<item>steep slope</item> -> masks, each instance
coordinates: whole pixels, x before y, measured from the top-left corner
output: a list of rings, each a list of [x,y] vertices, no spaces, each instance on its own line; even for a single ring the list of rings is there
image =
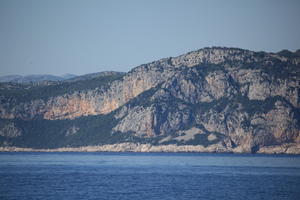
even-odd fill
[[[300,110],[299,106],[300,78],[300,57],[296,53],[286,52],[273,53],[257,52],[233,48],[215,48],[206,48],[176,57],[163,59],[137,67],[125,74],[110,74],[86,80],[76,80],[53,86],[44,86],[35,88],[9,87],[0,87],[1,94],[0,115],[1,119],[0,130],[0,141],[3,146],[12,146],[42,148],[112,144],[125,142],[150,144],[155,146],[168,145],[199,145],[211,151],[256,152],[273,152],[300,153],[299,145],[300,141]]]

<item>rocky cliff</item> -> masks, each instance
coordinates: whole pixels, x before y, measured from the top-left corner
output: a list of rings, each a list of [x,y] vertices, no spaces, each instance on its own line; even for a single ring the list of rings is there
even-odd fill
[[[299,98],[300,86],[300,58],[298,54],[287,51],[276,53],[256,52],[233,48],[225,48],[213,47],[191,52],[180,56],[163,59],[139,66],[127,73],[109,73],[88,79],[78,79],[71,82],[61,82],[49,85],[27,87],[18,84],[4,83],[0,85],[0,142],[1,146],[11,146],[35,148],[48,148],[71,147],[94,145],[107,145],[119,143],[142,144],[154,146],[177,146],[182,149],[188,145],[193,149],[212,149],[224,152],[266,152],[293,153],[300,153],[300,102]]]

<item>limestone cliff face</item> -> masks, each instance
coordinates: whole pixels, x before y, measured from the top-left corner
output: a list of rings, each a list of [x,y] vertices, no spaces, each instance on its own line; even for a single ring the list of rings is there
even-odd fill
[[[71,119],[72,123],[61,131],[64,143],[69,145],[68,141],[84,133],[87,128],[97,126],[93,124],[85,126],[88,122],[82,123],[81,119],[86,116],[103,116],[100,121],[101,127],[90,130],[97,132],[104,128],[108,136],[107,143],[112,143],[110,138],[121,137],[120,142],[146,142],[163,145],[202,145],[208,148],[212,146],[224,149],[221,151],[246,152],[271,151],[269,145],[273,149],[282,146],[281,150],[295,152],[297,148],[286,150],[290,147],[300,145],[300,58],[295,54],[285,56],[279,53],[254,52],[246,50],[230,48],[206,48],[176,57],[163,59],[137,67],[120,78],[112,81],[107,84],[84,90],[79,90],[45,98],[35,98],[23,100],[18,100],[11,96],[0,95],[0,116],[3,120],[10,121],[21,119],[27,121],[38,119],[49,120],[58,120]],[[6,129],[13,130],[15,136],[21,135],[17,124],[3,126],[3,138],[8,137]],[[95,138],[92,142],[106,143]],[[101,120],[105,121],[106,117],[110,119],[103,125]],[[89,133],[98,138],[97,133]]]
[[[158,61],[150,64],[139,66],[124,76],[121,80],[117,80],[111,83],[108,87],[104,88],[100,86],[92,90],[82,91],[76,91],[71,94],[65,94],[60,96],[52,97],[46,100],[38,99],[23,102],[16,104],[14,99],[6,99],[5,96],[1,96],[3,102],[0,106],[0,117],[6,119],[22,118],[23,119],[32,119],[37,116],[41,116],[45,119],[53,120],[56,119],[73,119],[82,116],[104,114],[108,113],[120,107],[133,98],[145,91],[160,84],[169,77],[171,77],[174,73],[172,69],[167,69],[161,71],[162,67]]]
[[[163,137],[166,143],[177,143],[176,138],[181,134],[183,130],[192,127],[197,128],[209,135],[216,132],[219,136],[219,141],[227,148],[232,148],[239,152],[255,152],[264,146],[285,144],[290,142],[299,143],[299,102],[300,80],[299,65],[294,65],[294,72],[288,72],[283,62],[294,63],[296,59],[289,60],[272,54],[262,57],[255,57],[255,53],[247,51],[240,55],[240,50],[215,50],[207,49],[170,59],[173,65],[180,66],[181,70],[162,84],[149,99],[145,99],[141,101],[150,101],[141,109],[150,117],[141,117],[137,119],[132,117],[135,107],[127,110],[125,116],[114,129],[114,131],[128,132],[133,131],[138,137],[142,133],[150,133],[157,137]],[[260,62],[262,67],[240,66],[242,62],[247,63]],[[274,75],[273,70],[277,70],[276,62],[280,63],[282,76]],[[218,64],[217,66],[201,65],[201,62],[212,64]],[[266,62],[270,66],[264,66]],[[272,59],[268,63],[267,59]]]
[[[294,106],[299,106],[298,93],[299,81],[295,79],[284,80],[280,79],[275,79],[263,73],[261,69],[252,70],[250,69],[240,69],[239,65],[247,63],[260,63],[263,68],[266,63],[272,66],[274,61],[284,61],[288,63],[295,62],[299,62],[298,58],[289,59],[275,54],[263,54],[259,56],[254,52],[239,49],[221,48],[206,48],[200,50],[179,56],[174,58],[164,59],[140,66],[125,75],[122,80],[117,80],[111,83],[109,87],[104,89],[100,87],[93,90],[83,91],[75,91],[75,93],[58,96],[44,100],[36,99],[15,104],[14,99],[5,99],[5,96],[1,96],[2,100],[0,107],[0,117],[9,119],[18,118],[31,119],[38,115],[42,115],[46,119],[72,119],[77,117],[89,115],[106,114],[120,107],[139,94],[164,82],[171,78],[175,81],[180,81],[179,86],[181,90],[182,94],[176,94],[182,97],[189,96],[191,101],[212,101],[212,99],[219,98],[234,91],[228,80],[232,79],[238,82],[242,90],[247,93],[249,99],[258,100],[266,99],[270,95],[275,96],[280,95],[288,98]],[[194,85],[179,76],[183,76],[181,72],[185,67],[194,67],[202,64],[219,64],[224,66],[228,73],[224,73],[217,70],[204,77],[202,72],[192,71],[190,75],[205,79],[201,85]],[[200,96],[197,97],[186,95],[188,93],[193,93]]]

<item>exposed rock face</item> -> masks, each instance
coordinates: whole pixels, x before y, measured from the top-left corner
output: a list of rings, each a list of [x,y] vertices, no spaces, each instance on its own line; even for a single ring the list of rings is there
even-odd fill
[[[73,126],[68,129],[67,130],[65,136],[70,136],[75,134],[81,129],[75,126]]]
[[[168,65],[163,71],[160,71],[165,63],[155,62],[147,65],[143,65],[133,70],[123,77],[122,80],[118,80],[111,83],[108,88],[104,88],[100,87],[93,90],[83,91],[76,91],[71,94],[67,94],[60,96],[52,97],[46,100],[42,100],[40,99],[27,102],[22,102],[16,105],[14,99],[7,99],[3,95],[2,98],[4,103],[0,105],[0,117],[6,119],[20,118],[27,119],[31,119],[38,115],[42,115],[44,119],[48,119],[52,120],[57,119],[73,119],[82,116],[104,114],[108,113],[123,105],[131,99],[145,91],[160,84],[169,77],[171,77],[174,73],[172,69],[168,69]]]
[[[153,107],[149,107],[145,109],[142,107],[137,107],[133,108],[130,113],[126,113],[126,115],[122,121],[122,123],[120,123],[113,129],[114,131],[127,132],[132,132],[136,133],[137,136],[146,136],[150,137],[155,135],[155,133],[153,129],[154,123],[153,113],[155,112]],[[131,123],[134,122],[136,123]]]
[[[229,148],[225,148],[222,144],[216,144],[205,147],[201,145],[178,145],[174,144],[164,145],[157,145],[134,143],[129,143],[127,142],[125,143],[110,144],[104,145],[94,146],[72,147],[67,147],[52,149],[37,149],[31,148],[9,147],[0,147],[0,151],[13,151],[17,152],[21,151],[36,152],[201,152],[214,153],[218,152],[231,153],[241,153],[238,148],[233,149]],[[300,146],[299,144],[290,143],[292,144],[286,144],[278,146],[273,146],[263,147],[256,153],[273,154],[299,154]]]
[[[206,48],[173,58],[163,59],[137,67],[119,79],[113,81],[106,85],[100,85],[93,89],[82,90],[42,99],[35,98],[24,101],[18,101],[14,98],[1,95],[0,118],[8,120],[21,119],[27,121],[38,119],[59,121],[69,119],[75,124],[61,134],[76,138],[78,133],[82,134],[86,128],[83,122],[83,116],[103,116],[100,120],[110,119],[101,127],[90,130],[101,132],[102,127],[109,132],[105,142],[98,138],[98,143],[113,143],[113,139],[108,138],[122,137],[121,141],[144,142],[163,145],[201,145],[205,148],[223,149],[219,151],[242,152],[269,152],[286,144],[291,144],[285,150],[275,151],[284,153],[297,151],[296,147],[300,142],[300,101],[299,97],[300,87],[300,57],[296,54],[290,57],[281,54],[258,52],[229,48]],[[101,137],[95,133],[88,133],[92,136],[96,138]],[[96,122],[101,124],[102,120]],[[95,140],[90,139],[95,144]]]
[[[163,84],[152,96],[150,100],[145,99],[152,108],[143,106],[143,110],[147,110],[147,116],[151,116],[151,120],[147,117],[142,117],[138,120],[131,117],[136,110],[127,110],[126,118],[120,121],[114,130],[123,132],[132,131],[138,134],[142,131],[125,128],[128,127],[143,127],[143,132],[155,133],[153,135],[168,135],[165,140],[160,140],[168,143],[172,141],[176,144],[176,140],[183,136],[178,136],[182,129],[187,129],[193,121],[195,128],[200,126],[200,129],[208,134],[207,142],[216,140],[220,138],[212,139],[215,135],[212,133],[220,133],[224,142],[225,148],[235,148],[239,152],[255,152],[262,147],[270,145],[277,145],[292,142],[299,143],[299,84],[300,80],[299,71],[299,66],[296,67],[297,73],[291,77],[286,76],[278,78],[269,71],[255,67],[242,69],[239,62],[244,62],[248,63],[257,62],[265,63],[265,59],[274,59],[274,55],[266,56],[263,60],[255,57],[253,52],[246,52],[246,55],[238,56],[240,50],[230,50],[222,55],[223,49],[214,51],[210,50],[195,52],[172,59],[173,65],[182,67],[183,69],[167,80]],[[199,65],[199,62],[207,62],[215,64],[226,63],[222,67],[218,67],[214,70],[203,70],[204,66]],[[229,61],[238,61],[238,67],[231,65],[225,65]],[[191,105],[195,108],[197,110],[191,110]],[[280,58],[280,62],[283,60],[287,61],[289,60]],[[117,128],[122,126],[122,130]],[[185,69],[183,66],[190,67]],[[150,126],[149,121],[153,122]]]
[[[0,127],[0,136],[9,138],[13,138],[18,137],[22,135],[22,131],[18,128],[16,127],[14,123],[10,123],[6,124],[1,124]]]

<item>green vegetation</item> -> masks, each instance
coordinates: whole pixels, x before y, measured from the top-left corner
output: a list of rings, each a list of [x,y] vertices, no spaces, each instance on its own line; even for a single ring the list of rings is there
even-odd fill
[[[194,67],[200,74],[203,78],[209,74],[209,73],[217,71],[225,71],[225,69],[224,65],[218,64],[214,64],[204,63]],[[185,69],[190,71],[193,68],[189,68]],[[195,77],[195,76],[191,78],[197,78],[197,76]]]
[[[256,114],[267,113],[275,108],[275,103],[279,101],[293,109],[292,118],[297,120],[300,129],[300,109],[296,108],[282,96],[271,96],[264,100],[252,100],[238,92],[240,86],[227,72],[232,67],[239,69],[258,69],[253,73],[259,73],[259,77],[270,83],[276,82],[277,79],[282,80],[298,79],[300,76],[300,70],[299,65],[295,65],[291,60],[295,58],[297,54],[287,51],[282,51],[277,54],[291,59],[287,61],[282,61],[263,52],[258,52],[251,54],[243,54],[237,53],[231,56],[242,56],[242,60],[228,60],[221,64],[214,64],[204,63],[194,67],[190,68],[184,66],[175,68],[180,74],[171,78],[166,84],[168,88],[163,88],[161,84],[142,93],[125,104],[129,109],[137,106],[150,107],[154,107],[157,123],[158,123],[154,130],[158,136],[153,138],[135,137],[133,132],[123,133],[112,133],[112,128],[116,126],[120,119],[115,119],[114,114],[118,112],[122,107],[107,115],[87,116],[69,120],[48,120],[42,119],[38,116],[31,120],[11,119],[13,120],[0,119],[0,126],[4,126],[7,123],[13,122],[18,128],[22,130],[23,135],[15,138],[5,138],[0,136],[0,145],[6,142],[13,146],[39,148],[47,148],[72,147],[118,143],[127,141],[132,142],[159,144],[159,142],[164,136],[160,135],[161,126],[163,123],[167,127],[171,127],[170,116],[176,116],[179,122],[176,126],[175,130],[166,130],[170,135],[175,133],[179,130],[187,130],[192,127],[197,127],[204,131],[204,134],[197,134],[194,139],[186,141],[171,140],[162,144],[195,145],[200,144],[206,146],[216,143],[223,140],[225,136],[220,133],[207,131],[201,124],[201,120],[196,117],[205,117],[209,112],[220,113],[224,114],[224,122],[236,110],[247,113],[246,118],[241,124],[243,128],[253,127],[250,122],[250,118]],[[1,103],[13,107],[19,103],[39,99],[47,100],[51,97],[85,91],[92,89],[99,88],[106,90],[113,81],[122,79],[125,74],[113,74],[75,81],[52,82],[47,85],[13,84],[0,83]],[[198,96],[193,94],[189,94],[192,99],[187,99],[183,91],[180,84],[182,80],[190,81],[195,84],[199,92],[205,89],[205,78],[209,73],[218,71],[225,72],[228,85],[235,87],[236,90],[227,96],[211,102],[191,103],[199,101]],[[146,71],[150,70],[163,71],[165,66],[155,65],[143,65],[139,68],[132,69],[132,72],[141,68]],[[218,138],[210,142],[207,138],[209,134],[213,134]],[[171,65],[171,57],[165,61]],[[71,134],[67,134],[71,130],[77,130]],[[181,95],[185,97],[181,99],[177,98]],[[289,88],[294,91],[299,88]],[[155,92],[161,92],[156,97]],[[254,62],[253,57],[259,60]]]
[[[206,147],[210,145],[215,144],[221,141],[224,137],[225,136],[219,133],[214,132],[213,134],[216,136],[216,139],[211,141],[209,140],[208,139],[208,135],[212,133],[199,134],[195,135],[194,139],[190,140],[187,140],[189,141],[182,143],[184,142],[180,142],[180,145],[204,145],[202,146]]]
[[[209,132],[207,131],[203,134],[196,134],[193,139],[192,139],[185,141],[181,140],[181,141],[174,139],[169,140],[162,143],[159,143],[160,140],[166,137],[166,136],[154,138],[152,142],[152,144],[157,145],[166,145],[170,144],[185,145],[202,145],[205,147],[206,147],[210,145],[215,144],[223,140],[224,139],[224,135],[220,133],[216,132]],[[216,139],[214,140],[208,140],[208,136],[213,133],[216,137]]]
[[[274,109],[275,103],[277,101],[279,101],[284,102],[290,105],[291,105],[286,99],[280,96],[278,96],[268,97],[267,99],[263,100],[249,100],[248,97],[239,95],[238,94],[235,98],[235,102],[240,103],[243,105],[243,111],[247,112],[250,116],[252,116],[257,113],[266,113]]]
[[[278,55],[290,58],[294,58],[298,57],[297,52],[294,53],[288,50],[285,49],[277,53]]]
[[[16,89],[3,89],[3,83],[0,91],[2,95],[7,98],[11,98],[16,99],[17,102],[24,102],[36,99],[41,99],[45,100],[49,98],[65,94],[71,94],[76,91],[81,91],[90,89],[94,89],[98,87],[104,88],[108,87],[109,83],[122,78],[124,74],[116,74],[112,75],[104,76],[91,79],[77,81],[71,82],[61,82],[45,86],[37,86],[29,87],[29,89],[26,89],[27,85],[19,85],[14,88]]]
[[[292,106],[286,99],[280,96],[276,96],[270,97],[264,100],[249,100],[247,96],[244,96],[240,94],[230,98],[224,97],[214,101],[210,102],[206,102],[195,104],[191,104],[192,108],[195,112],[196,113],[203,114],[207,112],[212,109],[218,112],[222,112],[226,107],[227,106],[231,106],[231,110],[232,109],[236,108],[239,103],[242,104],[242,111],[246,112],[251,116],[252,116],[256,113],[266,113],[273,109],[276,101],[279,101],[284,102]]]
[[[276,79],[288,80],[292,78],[293,77],[299,77],[300,75],[300,68],[297,66],[291,63],[282,62],[277,60],[273,65],[266,65],[262,66],[262,72],[269,74],[270,76],[275,78]]]
[[[5,138],[0,136],[0,143],[3,143],[5,141],[9,142],[13,146],[23,147],[40,148],[56,148],[69,146],[74,147],[92,145],[106,144],[115,143],[121,141],[125,138],[125,134],[111,134],[111,129],[116,125],[117,121],[113,116],[113,114],[106,115],[90,116],[82,117],[72,120],[46,120],[42,119],[30,120],[31,121],[18,119],[10,120],[2,120],[1,119],[2,123],[13,122],[22,130],[23,134],[22,136],[14,138]],[[73,127],[79,128],[78,132],[77,132],[72,135],[67,135],[67,130]]]
[[[203,114],[207,112],[212,109],[217,111],[218,112],[222,112],[229,103],[230,101],[230,99],[225,97],[223,97],[218,100],[217,100],[210,102],[203,102],[195,104],[190,104],[191,107],[194,112],[202,115]]]

